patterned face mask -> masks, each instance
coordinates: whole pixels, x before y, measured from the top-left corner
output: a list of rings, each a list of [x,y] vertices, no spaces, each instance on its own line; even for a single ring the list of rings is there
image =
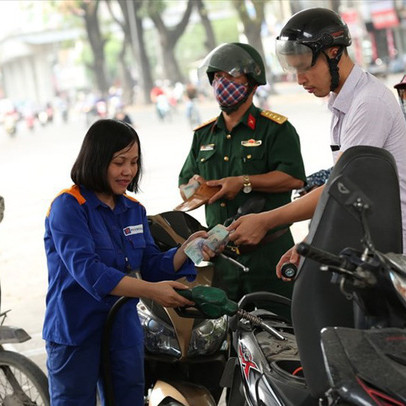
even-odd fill
[[[213,87],[216,99],[221,106],[225,107],[229,107],[233,106],[246,98],[248,93],[248,86],[245,84],[239,84],[231,81],[224,77],[222,77],[213,79]]]

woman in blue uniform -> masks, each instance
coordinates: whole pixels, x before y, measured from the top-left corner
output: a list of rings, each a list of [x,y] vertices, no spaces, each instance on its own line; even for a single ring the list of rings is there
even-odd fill
[[[175,292],[174,288],[185,289],[185,285],[174,280],[184,276],[194,279],[195,268],[184,252],[185,244],[197,237],[207,237],[205,232],[194,233],[181,247],[161,253],[155,244],[149,230],[145,208],[125,191],[137,192],[141,173],[142,156],[138,135],[130,125],[117,120],[103,119],[93,124],[87,132],[80,151],[71,171],[73,186],[64,190],[53,200],[45,221],[45,246],[47,258],[49,284],[46,301],[46,311],[43,332],[48,356],[47,363],[51,401],[53,406],[82,406],[96,405],[97,386],[104,405],[103,385],[101,381],[101,344],[102,330],[109,310],[120,296],[134,297],[119,310],[113,326],[110,352],[114,391],[117,406],[142,406],[144,390],[143,357],[143,333],[137,313],[138,297],[150,298],[164,306],[173,307],[193,304]],[[204,256],[207,261],[214,253],[205,247]],[[136,271],[141,274],[142,280],[134,277]]]

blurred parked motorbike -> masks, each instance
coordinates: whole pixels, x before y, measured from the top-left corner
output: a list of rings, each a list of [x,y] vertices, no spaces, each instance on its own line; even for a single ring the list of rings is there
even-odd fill
[[[48,381],[46,376],[40,368],[27,357],[11,349],[5,348],[13,344],[25,342],[31,338],[23,328],[4,325],[5,320],[10,310],[2,311],[1,309],[0,316],[0,404],[6,406],[32,406],[36,405],[41,406],[49,406]],[[0,196],[0,223],[3,218],[4,206],[4,199]],[[0,305],[1,303],[1,290],[0,292]]]

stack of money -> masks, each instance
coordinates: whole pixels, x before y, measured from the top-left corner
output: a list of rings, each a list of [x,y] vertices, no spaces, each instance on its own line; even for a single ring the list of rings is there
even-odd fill
[[[203,245],[205,245],[211,249],[212,251],[216,251],[221,245],[227,244],[229,233],[224,225],[218,224],[209,231],[207,238],[197,238],[192,241],[186,246],[185,250],[185,254],[197,265],[203,260]]]

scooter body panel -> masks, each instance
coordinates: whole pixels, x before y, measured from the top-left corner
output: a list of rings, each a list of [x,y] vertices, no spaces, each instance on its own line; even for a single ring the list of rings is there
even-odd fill
[[[31,338],[25,330],[21,328],[9,326],[0,326],[0,345],[2,345],[8,343],[21,343],[27,341]]]
[[[317,401],[311,397],[303,377],[292,374],[300,367],[300,363],[294,339],[291,334],[288,340],[281,341],[265,332],[260,333],[255,335],[253,331],[243,331],[239,334],[237,348],[240,368],[246,400],[250,405],[256,406],[264,404],[269,405],[318,405]],[[262,333],[263,337],[257,337]],[[284,333],[286,337],[289,334]]]
[[[207,389],[202,386],[186,382],[177,381],[171,382],[166,382],[158,380],[152,389],[149,401],[148,406],[160,406],[167,403],[169,399],[178,401],[183,406],[215,406],[217,405]]]

